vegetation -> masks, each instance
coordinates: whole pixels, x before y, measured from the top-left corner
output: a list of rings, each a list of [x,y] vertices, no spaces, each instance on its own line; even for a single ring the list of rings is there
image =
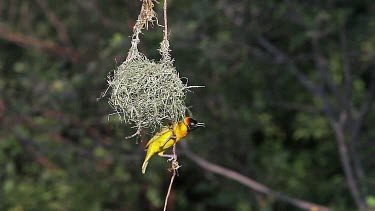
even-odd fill
[[[210,1],[170,0],[168,10],[171,54],[180,77],[189,77],[189,84],[205,85],[205,89],[195,89],[187,93],[187,104],[194,113],[194,118],[206,124],[206,128],[195,132],[177,145],[180,166],[169,197],[168,210],[329,210],[375,210],[374,130],[375,118],[375,7],[372,1],[306,1],[246,0],[240,1],[218,0]],[[113,110],[106,99],[97,100],[107,85],[107,75],[124,61],[131,44],[133,30],[141,5],[140,1],[131,0],[121,1],[5,0],[0,3],[0,210],[162,210],[171,175],[166,169],[171,165],[161,158],[152,159],[145,175],[141,174],[141,165],[144,158],[144,146],[153,134],[144,130],[140,138],[124,139],[135,130],[120,121],[117,116],[107,117]],[[163,37],[162,28],[149,25],[149,32],[140,35],[141,42],[137,48],[150,59],[158,60],[161,56],[157,50]],[[162,3],[155,5],[161,23]]]

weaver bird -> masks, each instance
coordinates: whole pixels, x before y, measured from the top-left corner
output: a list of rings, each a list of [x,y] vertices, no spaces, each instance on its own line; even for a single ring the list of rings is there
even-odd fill
[[[152,137],[149,141],[146,146],[146,151],[147,151],[145,159],[142,166],[142,173],[144,174],[146,170],[149,160],[157,152],[159,156],[172,158],[173,160],[174,156],[172,155],[165,155],[164,153],[168,148],[172,147],[175,143],[179,141],[188,135],[192,131],[200,127],[204,127],[204,123],[199,123],[194,119],[190,117],[186,117],[180,122],[176,123],[169,127],[163,127],[163,129]]]

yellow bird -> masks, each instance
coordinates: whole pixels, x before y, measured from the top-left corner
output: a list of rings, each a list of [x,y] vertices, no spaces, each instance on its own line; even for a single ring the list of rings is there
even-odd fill
[[[144,174],[146,170],[149,160],[157,152],[159,156],[173,158],[173,155],[163,155],[166,150],[174,145],[174,143],[179,141],[189,134],[188,133],[200,127],[204,127],[204,123],[199,123],[194,119],[190,117],[186,117],[183,121],[176,123],[169,127],[165,127],[153,137],[149,141],[146,146],[147,153],[144,162],[142,166],[142,173]]]

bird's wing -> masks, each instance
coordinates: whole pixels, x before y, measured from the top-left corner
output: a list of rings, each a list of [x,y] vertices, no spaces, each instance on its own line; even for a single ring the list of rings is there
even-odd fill
[[[147,144],[146,143],[145,149],[147,149],[150,144],[156,140],[161,136],[169,132],[171,132],[171,129],[168,127],[163,127],[161,131],[157,133],[151,138]]]

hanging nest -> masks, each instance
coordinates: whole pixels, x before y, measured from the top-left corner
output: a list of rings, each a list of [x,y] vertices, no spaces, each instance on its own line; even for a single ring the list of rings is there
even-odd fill
[[[144,56],[140,55],[127,61],[122,64],[114,71],[112,80],[107,81],[111,90],[111,95],[109,103],[126,123],[134,124],[137,129],[146,128],[154,128],[162,125],[164,121],[172,122],[176,122],[183,118],[186,110],[185,102],[185,94],[188,87],[181,81],[175,68],[168,64],[159,63],[149,60]]]
[[[112,73],[108,81],[108,88],[106,92],[109,91],[111,95],[109,99],[109,103],[122,120],[126,123],[132,124],[136,131],[134,135],[139,134],[142,128],[146,128],[154,130],[161,127],[167,122],[172,123],[180,121],[185,115],[187,108],[184,103],[187,90],[191,88],[182,82],[176,69],[173,65],[173,61],[169,53],[170,52],[166,24],[164,27],[164,37],[159,50],[162,58],[157,62],[150,60],[144,55],[138,51],[139,35],[142,29],[147,27],[149,22],[157,21],[156,14],[153,10],[153,5],[152,0],[143,0],[141,12],[133,29],[132,45],[128,53],[127,59],[116,69]]]

